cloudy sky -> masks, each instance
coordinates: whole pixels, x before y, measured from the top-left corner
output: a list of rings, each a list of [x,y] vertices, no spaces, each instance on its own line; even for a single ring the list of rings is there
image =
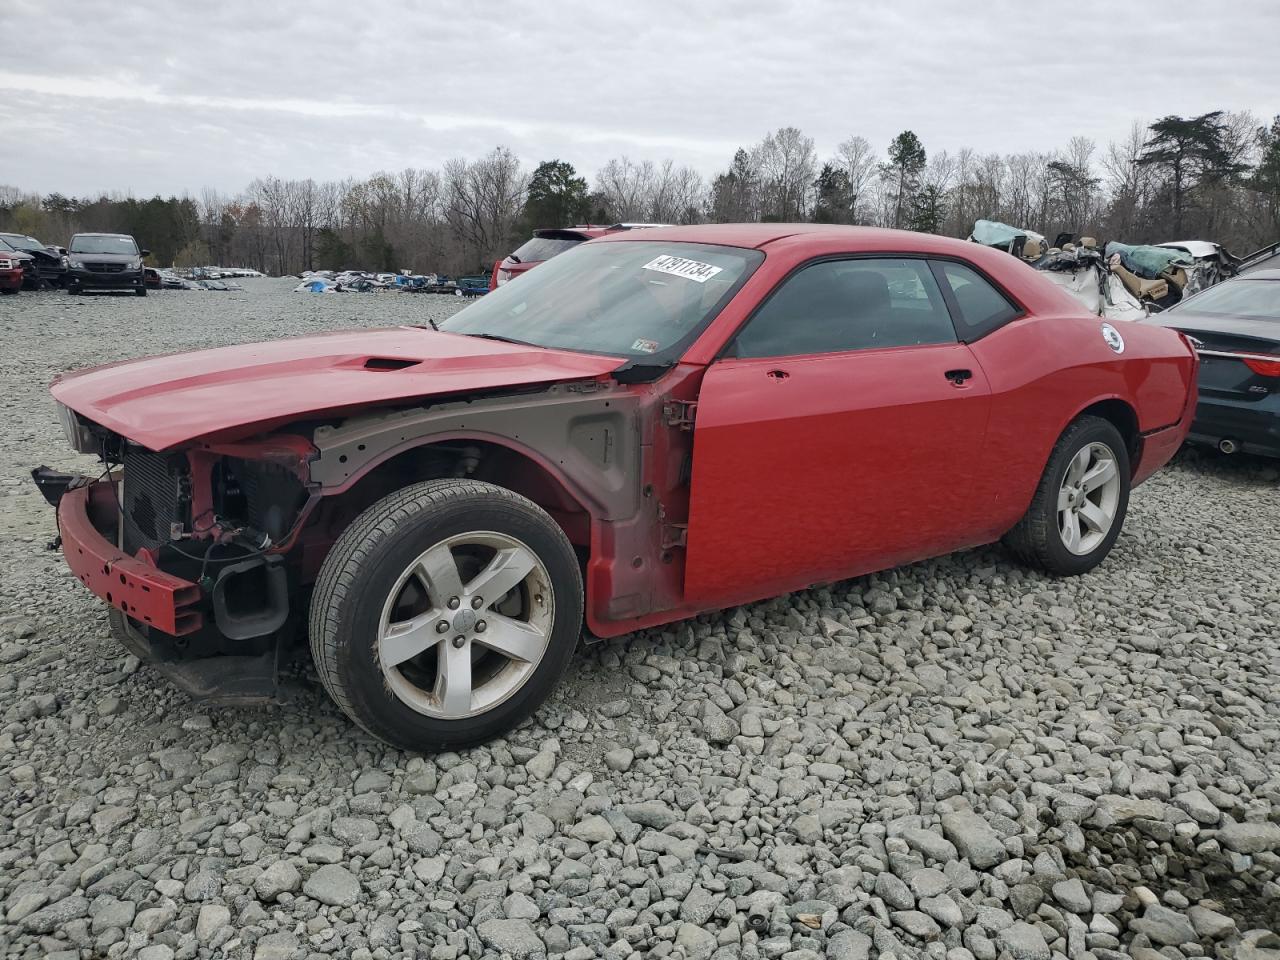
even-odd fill
[[[897,131],[913,128],[930,151],[971,146],[982,151],[1052,150],[1079,134],[1104,142],[1122,136],[1133,121],[1221,109],[1280,114],[1280,3],[1268,0],[1212,4],[1164,0],[1157,18],[1146,3],[901,0],[724,0],[614,3],[574,0],[497,4],[309,0],[298,4],[225,0],[213,5],[134,0],[127,3],[8,0],[0,61],[0,184],[78,195],[104,190],[146,195],[217,188],[234,192],[260,174],[327,179],[439,164],[453,155],[477,156],[502,143],[530,164],[558,156],[590,175],[609,157],[672,158],[709,174],[726,165],[734,150],[785,124],[799,126],[825,155],[850,134],[865,135],[880,151]]]

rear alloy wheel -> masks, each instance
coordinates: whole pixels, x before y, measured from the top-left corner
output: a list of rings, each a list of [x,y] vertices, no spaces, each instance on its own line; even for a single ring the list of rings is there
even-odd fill
[[[323,683],[339,707],[372,734],[399,747],[423,751],[455,749],[476,744],[505,732],[536,709],[560,678],[576,647],[582,620],[582,588],[577,559],[561,528],[535,504],[507,490],[474,481],[438,480],[413,485],[371,506],[344,533],[326,559],[312,599],[311,626],[312,653]]]
[[[1026,515],[1005,538],[1006,545],[1023,560],[1056,575],[1077,575],[1093,569],[1107,556],[1119,535],[1127,510],[1131,481],[1128,449],[1115,426],[1102,418],[1084,415],[1069,425],[1054,448]]]

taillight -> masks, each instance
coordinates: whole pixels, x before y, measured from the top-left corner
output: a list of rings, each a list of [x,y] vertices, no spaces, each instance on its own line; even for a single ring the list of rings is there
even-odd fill
[[[1259,375],[1267,377],[1280,377],[1280,358],[1272,360],[1247,357],[1242,360],[1250,370]]]
[[[512,272],[504,269],[499,269],[497,273],[496,285],[500,286],[506,283],[512,279]]]

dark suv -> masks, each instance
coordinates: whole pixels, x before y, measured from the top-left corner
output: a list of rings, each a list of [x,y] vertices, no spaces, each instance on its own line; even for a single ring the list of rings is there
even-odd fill
[[[142,260],[150,252],[139,248],[133,237],[121,234],[93,233],[81,233],[73,236],[68,247],[68,288],[72,293],[90,289],[120,290],[131,289],[139,296],[145,296],[147,291]]]

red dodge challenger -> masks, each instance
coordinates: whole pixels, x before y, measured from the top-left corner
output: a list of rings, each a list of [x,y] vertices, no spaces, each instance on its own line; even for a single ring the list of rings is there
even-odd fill
[[[376,737],[415,750],[456,749],[500,734],[536,708],[564,672],[584,627],[602,638],[1002,539],[1015,556],[1054,575],[1084,574],[1104,560],[1121,531],[1131,490],[1163,465],[1186,437],[1196,399],[1197,356],[1182,334],[1150,325],[1109,325],[1007,253],[935,236],[835,226],[746,224],[625,231],[581,244],[433,327],[363,330],[159,357],[65,374],[52,387],[70,444],[104,461],[101,480],[35,471],[57,512],[63,551],[74,574],[109,605],[114,634],[192,694],[239,703],[277,695],[277,667],[293,643],[309,643],[321,680],[340,707]]]

